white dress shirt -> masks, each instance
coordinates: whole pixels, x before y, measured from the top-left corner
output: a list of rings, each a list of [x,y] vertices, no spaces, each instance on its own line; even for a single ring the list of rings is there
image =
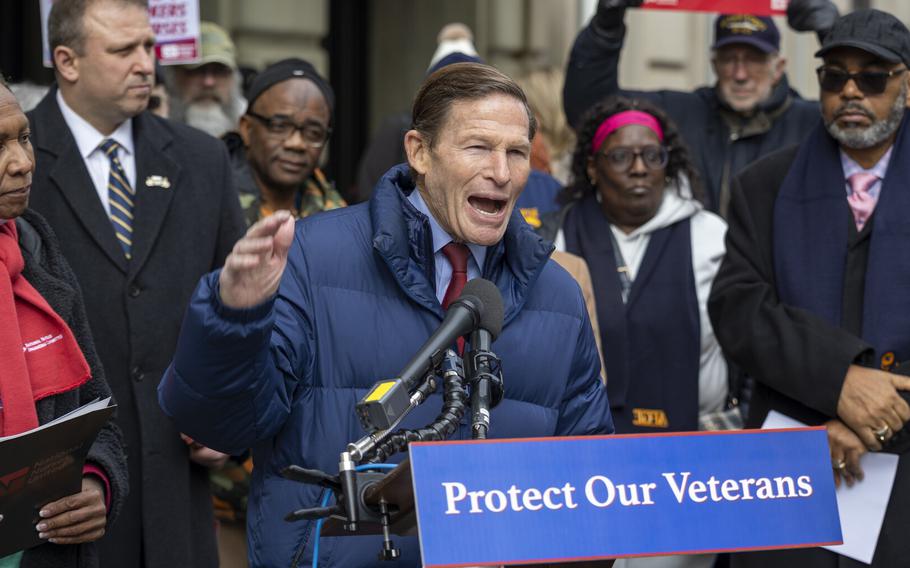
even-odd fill
[[[443,247],[454,240],[440,225],[433,216],[425,202],[422,198],[419,191],[415,188],[410,194],[407,199],[416,209],[428,217],[432,234],[436,281],[436,295],[441,304],[452,277],[452,267],[442,250]],[[481,270],[486,256],[486,247],[481,245],[466,243],[471,253],[468,260],[467,275],[468,280],[482,276]]]
[[[121,147],[117,150],[120,163],[132,188],[136,189],[136,172],[134,142],[132,132],[132,120],[126,120],[109,136],[105,136],[99,132],[90,124],[67,105],[59,89],[56,94],[57,101],[65,121],[74,138],[80,154],[86,166],[103,208],[109,217],[110,209],[108,194],[108,182],[110,174],[110,160],[99,147],[106,138],[113,138]]]

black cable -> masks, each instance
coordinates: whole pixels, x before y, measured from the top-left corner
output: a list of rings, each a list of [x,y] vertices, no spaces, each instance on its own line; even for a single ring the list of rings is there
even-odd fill
[[[409,443],[417,441],[432,441],[443,440],[451,436],[456,430],[468,407],[468,395],[464,385],[464,374],[460,360],[457,356],[453,355],[443,362],[444,371],[443,382],[444,393],[443,398],[443,406],[439,414],[433,422],[421,429],[401,429],[391,434],[364,457],[364,463],[376,463],[383,462],[395,454],[406,450]]]

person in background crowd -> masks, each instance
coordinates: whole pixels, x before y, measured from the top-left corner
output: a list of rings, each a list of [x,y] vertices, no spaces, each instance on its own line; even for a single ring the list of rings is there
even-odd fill
[[[568,184],[570,180],[571,158],[575,143],[574,133],[567,124],[562,102],[562,90],[565,80],[564,72],[557,68],[546,68],[533,71],[515,79],[527,95],[532,108],[539,123],[539,131],[535,138],[535,147],[540,146],[539,154],[543,162],[538,168],[534,162],[534,154],[532,154],[532,167],[551,175],[563,186]]]
[[[19,105],[23,112],[27,112],[34,108],[41,101],[48,91],[48,87],[38,85],[28,82],[14,84],[9,84],[8,87],[12,92],[18,101]],[[0,76],[1,81],[3,76]]]
[[[0,437],[12,436],[42,425],[98,398],[112,396],[92,340],[78,284],[70,266],[63,257],[54,233],[40,215],[27,208],[35,165],[28,120],[7,85],[0,78],[0,321],[0,358],[4,366],[0,378]],[[42,506],[36,530],[47,543],[0,558],[2,568],[26,566],[70,568],[99,566],[95,543],[115,521],[128,491],[127,467],[119,429],[109,420],[92,444],[83,471],[81,492]],[[61,340],[40,349],[25,351],[23,345],[44,336],[61,336]]]
[[[644,101],[613,97],[595,106],[579,124],[577,145],[573,157],[573,182],[562,195],[566,205],[558,214],[546,218],[541,233],[557,242],[557,247],[582,257],[590,269],[607,369],[607,388],[617,433],[684,431],[699,430],[699,417],[723,410],[728,392],[728,371],[708,318],[706,305],[710,289],[724,253],[723,238],[727,225],[717,216],[704,210],[698,199],[698,174],[675,126],[657,107]],[[712,567],[715,555],[690,555],[670,558],[618,560],[616,567]]]
[[[162,66],[156,60],[155,65],[155,71],[154,84],[149,99],[148,110],[163,118],[169,118],[170,114],[170,97]]]
[[[613,431],[593,337],[579,289],[566,272],[548,261],[551,245],[533,233],[513,208],[529,173],[530,142],[536,127],[521,89],[493,67],[465,62],[448,66],[429,76],[414,100],[413,124],[405,142],[409,161],[385,174],[370,202],[308,217],[296,223],[286,210],[255,223],[234,249],[223,270],[204,277],[186,315],[178,351],[158,390],[162,409],[198,440],[222,449],[253,447],[254,466],[249,513],[259,521],[250,525],[250,556],[253,567],[281,566],[297,556],[308,566],[313,553],[312,522],[286,523],[282,517],[292,508],[317,506],[320,487],[286,482],[277,473],[290,463],[326,471],[337,471],[338,451],[364,434],[353,409],[378,377],[395,376],[438,325],[468,279],[483,277],[493,282],[503,296],[506,322],[495,344],[506,378],[503,401],[492,411],[491,437],[605,434]],[[380,537],[321,538],[319,566],[352,568],[375,566]],[[439,412],[439,393],[404,419],[405,428],[425,425]],[[418,566],[421,560],[415,538],[395,539],[403,554],[398,566]],[[462,439],[471,435],[465,423],[454,434]]]
[[[246,102],[241,93],[242,80],[237,67],[235,47],[229,35],[223,28],[211,22],[200,22],[201,44],[201,57],[199,62],[191,65],[173,66],[169,68],[172,74],[172,80],[171,118],[199,129],[216,137],[220,137],[235,128],[246,107]]]
[[[817,102],[802,100],[789,86],[785,72],[787,62],[780,54],[780,34],[772,18],[743,14],[719,15],[715,21],[715,41],[712,47],[712,66],[717,77],[716,85],[702,87],[691,92],[665,90],[650,92],[620,90],[618,83],[619,59],[626,31],[624,19],[626,7],[642,5],[642,0],[600,0],[590,24],[581,31],[574,44],[567,67],[564,102],[569,123],[577,127],[583,112],[606,97],[620,94],[653,102],[677,124],[686,144],[695,153],[692,158],[706,187],[705,202],[710,210],[726,216],[729,202],[729,187],[734,175],[751,162],[777,149],[799,143],[818,120]],[[828,0],[791,0],[788,7],[788,23],[798,31],[816,31],[820,36],[832,25],[838,14],[836,6]]]
[[[907,245],[907,216],[910,209],[910,134],[906,109],[910,95],[910,32],[896,17],[876,10],[860,10],[838,19],[816,54],[824,60],[818,71],[822,120],[800,146],[775,153],[747,168],[734,183],[726,256],[713,289],[708,309],[719,339],[729,357],[757,380],[747,425],[759,427],[772,409],[810,425],[826,425],[835,479],[850,483],[863,479],[859,459],[869,450],[900,454],[896,476],[871,565],[880,568],[906,565],[910,550],[910,436],[905,432],[910,409],[907,402],[910,378],[904,376],[910,363],[910,296],[905,285],[910,279],[910,249]],[[731,565],[741,567],[857,568],[865,564],[820,548],[735,554]]]
[[[240,118],[239,132],[228,133],[224,138],[230,153],[234,182],[239,191],[247,226],[279,210],[288,210],[297,218],[345,206],[345,201],[317,166],[331,131],[334,96],[331,88],[310,63],[300,59],[286,59],[270,66],[255,77],[248,91],[249,104],[246,113]],[[219,549],[222,566],[245,566],[247,557],[245,525],[252,459],[231,459],[224,468],[212,472],[212,487],[216,517],[220,520]]]
[[[156,404],[156,386],[175,348],[181,318],[199,276],[220,266],[243,231],[243,220],[223,143],[198,131],[145,112],[153,83],[155,38],[149,23],[147,4],[141,0],[56,0],[49,14],[48,33],[57,84],[29,115],[37,161],[30,205],[45,217],[60,239],[62,253],[74,269],[85,298],[87,315],[105,373],[119,406],[117,421],[126,442],[131,489],[118,522],[100,542],[101,565],[113,568],[191,566],[201,568],[218,565],[207,467],[221,465],[227,456],[185,439]]]
[[[318,166],[323,149],[331,132],[334,97],[331,88],[310,63],[300,59],[286,59],[268,67],[254,79],[249,91],[249,106],[239,122],[239,130],[226,135],[224,139],[230,154],[234,178],[248,226],[278,210],[289,210],[298,219],[317,212],[344,207],[346,203]]]
[[[573,162],[574,183],[564,191],[565,208],[546,219],[540,234],[555,241],[558,247],[582,257],[590,268],[606,362],[611,409],[618,433],[698,430],[700,415],[722,410],[728,390],[726,364],[711,327],[706,307],[710,287],[724,254],[723,237],[727,225],[717,216],[704,210],[697,198],[698,176],[676,127],[660,110],[645,101],[611,98],[594,107],[580,124]]]

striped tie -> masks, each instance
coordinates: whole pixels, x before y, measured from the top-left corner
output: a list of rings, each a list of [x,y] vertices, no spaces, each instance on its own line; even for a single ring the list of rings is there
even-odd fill
[[[99,147],[110,160],[110,172],[108,184],[108,190],[111,220],[116,236],[120,243],[127,259],[131,259],[132,231],[134,200],[135,194],[128,181],[123,168],[117,156],[117,151],[120,145],[112,139],[106,139]]]

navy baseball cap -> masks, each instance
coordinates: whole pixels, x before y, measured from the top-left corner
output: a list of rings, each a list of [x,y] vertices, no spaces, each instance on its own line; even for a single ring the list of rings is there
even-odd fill
[[[780,33],[774,21],[769,17],[761,17],[748,14],[720,14],[715,21],[715,42],[711,49],[717,49],[727,45],[743,44],[750,45],[766,53],[774,53],[779,51],[780,45]]]

